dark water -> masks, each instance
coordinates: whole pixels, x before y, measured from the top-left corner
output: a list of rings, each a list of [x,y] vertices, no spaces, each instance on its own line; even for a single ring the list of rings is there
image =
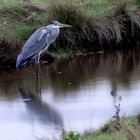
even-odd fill
[[[115,113],[115,108],[114,106],[120,103],[120,115],[123,116],[135,115],[140,113],[140,55],[139,51],[128,51],[122,53],[118,52],[106,54],[98,54],[79,56],[61,61],[56,62],[48,66],[41,66],[43,79],[38,79],[36,72],[29,68],[17,72],[14,70],[5,69],[0,71],[0,136],[2,140],[35,140],[39,138],[51,138],[49,139],[59,138],[63,130],[69,130],[81,132],[98,129],[108,121]]]

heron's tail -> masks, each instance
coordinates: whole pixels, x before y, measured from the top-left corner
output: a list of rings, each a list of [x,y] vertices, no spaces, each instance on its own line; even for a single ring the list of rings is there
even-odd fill
[[[22,58],[21,54],[17,57],[16,64],[16,69],[18,70],[22,68],[23,64]]]

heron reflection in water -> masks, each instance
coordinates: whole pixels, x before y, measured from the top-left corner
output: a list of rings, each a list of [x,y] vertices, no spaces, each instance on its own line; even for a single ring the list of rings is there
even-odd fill
[[[41,97],[42,80],[41,78],[37,78],[40,76],[36,75],[36,93],[33,93],[28,90],[23,86],[20,85],[19,87],[19,91],[20,97],[25,104],[26,106],[27,111],[29,111],[29,112],[27,116],[31,121],[36,121],[42,123],[42,124],[47,126],[47,125],[51,124],[52,127],[54,124],[54,127],[59,129],[59,130],[63,131],[63,120],[61,115],[58,110],[57,110],[52,106],[47,103],[47,101],[43,101]],[[37,74],[39,74],[38,72]]]

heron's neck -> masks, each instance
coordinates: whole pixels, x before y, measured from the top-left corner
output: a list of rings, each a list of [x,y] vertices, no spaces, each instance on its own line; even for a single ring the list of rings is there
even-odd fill
[[[48,27],[46,28],[50,30],[59,29],[59,26],[49,25],[45,27]]]

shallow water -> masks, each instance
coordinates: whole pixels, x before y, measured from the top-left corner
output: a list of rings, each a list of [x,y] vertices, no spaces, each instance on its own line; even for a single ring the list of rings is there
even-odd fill
[[[123,53],[118,52],[106,54],[98,54],[79,56],[61,61],[56,62],[48,66],[41,66],[43,79],[37,78],[38,74],[31,68],[27,68],[18,72],[14,70],[4,69],[6,70],[0,70],[0,124],[0,135],[2,140],[34,140],[40,138],[51,138],[49,139],[59,138],[63,130],[69,130],[81,132],[81,133],[90,130],[94,130],[99,128],[112,118],[116,110],[114,106],[120,104],[120,115],[123,116],[135,115],[140,113],[140,72],[140,61],[139,52],[130,51]]]

